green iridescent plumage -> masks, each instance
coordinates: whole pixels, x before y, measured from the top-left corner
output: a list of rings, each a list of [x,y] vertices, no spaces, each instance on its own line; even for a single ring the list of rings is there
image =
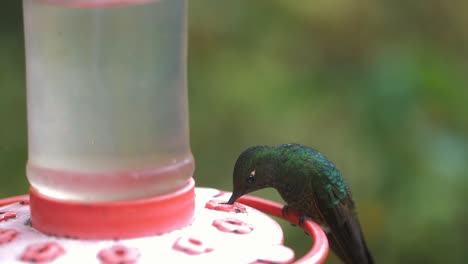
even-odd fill
[[[326,232],[331,248],[344,263],[351,264],[369,264],[374,262],[367,248],[355,210],[355,206],[348,185],[335,165],[322,154],[314,149],[298,144],[287,144],[276,147],[264,146],[257,146],[247,149],[239,156],[234,169],[234,191],[228,203],[232,204],[241,196],[250,192],[264,188],[271,187],[275,188],[287,204],[287,208],[291,208],[303,217],[309,217],[322,226]]]

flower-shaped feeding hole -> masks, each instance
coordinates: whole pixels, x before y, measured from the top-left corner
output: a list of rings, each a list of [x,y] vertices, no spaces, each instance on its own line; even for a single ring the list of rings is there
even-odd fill
[[[227,219],[222,219],[214,220],[212,224],[219,230],[225,232],[227,232],[239,234],[247,234],[253,231],[254,227],[250,224],[244,222],[238,219],[234,218],[225,218]]]
[[[0,244],[8,243],[9,242],[16,238],[16,237],[18,234],[19,233],[15,230],[11,229],[0,229]]]
[[[103,264],[132,264],[137,263],[138,259],[139,259],[140,255],[139,251],[135,248],[130,248],[123,245],[115,245],[111,247],[101,250],[98,254],[99,258]]]
[[[8,219],[16,218],[16,212],[12,211],[0,211],[0,222],[10,220]]]
[[[227,204],[226,201],[215,200],[211,200],[205,204],[205,208],[213,210],[228,212],[243,213],[247,212],[246,211],[246,207],[241,204],[237,203],[232,204]]]
[[[196,255],[210,252],[214,250],[213,248],[206,245],[199,239],[187,237],[180,237],[175,243],[173,246],[174,249],[177,250],[184,252],[190,255]]]
[[[40,243],[31,245],[26,248],[25,252],[21,255],[21,260],[39,263],[45,263],[50,262],[54,260],[65,253],[64,248],[59,244],[55,242],[47,242],[45,243]]]

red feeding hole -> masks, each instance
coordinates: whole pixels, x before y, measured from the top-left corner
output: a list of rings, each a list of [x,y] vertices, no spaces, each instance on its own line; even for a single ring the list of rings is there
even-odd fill
[[[227,219],[222,219],[214,220],[212,224],[214,226],[219,230],[223,232],[227,232],[239,234],[247,234],[253,231],[254,227],[250,224],[244,222],[238,219],[232,218],[225,218]]]
[[[130,248],[123,245],[116,245],[102,250],[98,253],[98,257],[102,263],[107,264],[132,264],[137,263],[140,256],[138,249],[134,248]]]
[[[0,211],[0,222],[5,221],[9,219],[16,218],[16,212],[12,211]]]
[[[186,237],[181,237],[173,244],[173,249],[178,250],[190,255],[196,255],[210,252],[214,250],[213,248],[206,245],[200,240],[198,239]]]
[[[45,243],[41,243],[35,244],[28,246],[22,255],[20,260],[40,263],[45,263],[50,262],[54,260],[65,253],[65,251],[62,246],[55,242],[47,242]]]
[[[18,234],[19,233],[15,230],[11,229],[0,229],[0,244],[8,243],[9,242],[13,240]]]
[[[235,203],[231,205],[226,203],[226,201],[215,200],[211,200],[205,204],[205,208],[213,210],[228,212],[243,213],[247,212],[246,211],[246,207],[238,203]]]
[[[191,243],[198,246],[202,245],[202,242],[199,240],[195,240],[197,239],[190,238],[189,241]]]
[[[125,254],[126,252],[124,250],[120,249],[118,250],[116,250],[115,253],[116,255],[121,256]]]

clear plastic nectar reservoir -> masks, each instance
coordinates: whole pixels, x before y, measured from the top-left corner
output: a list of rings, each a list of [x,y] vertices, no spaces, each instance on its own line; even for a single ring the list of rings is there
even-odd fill
[[[186,74],[186,0],[133,1],[127,0],[84,1],[76,0],[23,0],[24,10],[27,76],[29,144],[29,155],[27,175],[31,185],[41,193],[56,199],[94,202],[136,199],[164,194],[178,189],[186,184],[193,174],[193,160],[189,146]]]

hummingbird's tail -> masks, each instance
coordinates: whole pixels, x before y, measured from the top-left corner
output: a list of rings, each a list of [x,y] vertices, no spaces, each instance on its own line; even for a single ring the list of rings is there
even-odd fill
[[[351,218],[350,221],[346,222],[340,232],[332,232],[327,235],[329,241],[330,247],[337,256],[346,264],[374,264],[373,258],[368,248],[361,229],[359,222],[356,218]]]
[[[356,249],[351,251],[344,251],[340,243],[336,239],[336,238],[329,234],[328,238],[330,247],[335,254],[343,263],[348,264],[374,264],[373,258],[364,240],[362,240],[361,248]]]
[[[361,239],[363,247],[364,252],[367,258],[367,263],[370,264],[374,264],[374,261],[369,249],[368,248],[366,242],[362,233],[362,230],[361,232]]]

